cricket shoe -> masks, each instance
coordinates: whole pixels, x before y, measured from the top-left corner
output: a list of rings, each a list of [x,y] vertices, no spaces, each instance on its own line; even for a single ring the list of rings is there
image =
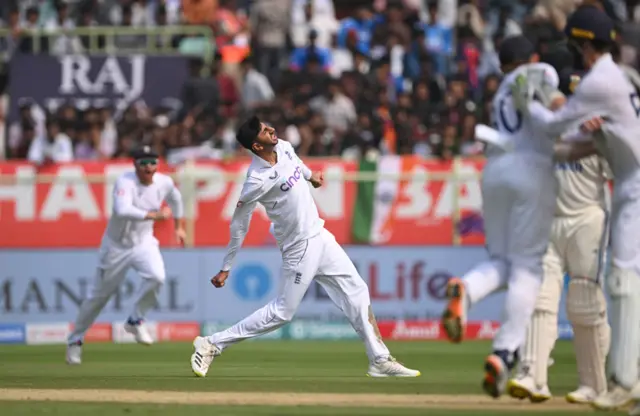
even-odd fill
[[[195,351],[191,358],[191,366],[194,374],[199,377],[205,377],[214,358],[222,353],[218,347],[211,343],[207,337],[196,337],[193,342],[193,344]]]
[[[484,391],[490,396],[494,398],[498,398],[505,392],[510,373],[510,367],[500,355],[506,355],[507,353],[503,351],[497,351],[490,355],[489,355],[485,361],[485,374],[482,385]]]
[[[576,390],[569,393],[565,396],[567,402],[575,404],[590,404],[598,397],[598,393],[592,388],[588,386],[581,386]]]
[[[465,285],[462,280],[458,278],[451,278],[447,285],[446,292],[446,296],[449,300],[447,307],[441,318],[442,325],[448,339],[454,343],[459,343],[463,340],[467,321],[467,314],[468,304]]]
[[[388,356],[376,361],[370,365],[367,375],[370,377],[380,378],[385,377],[418,377],[421,375],[420,371],[407,368],[400,363],[392,356]]]
[[[150,345],[154,343],[154,341],[146,326],[142,320],[133,320],[130,317],[124,326],[124,330],[134,336],[136,342],[145,345]]]
[[[71,343],[67,345],[66,354],[66,360],[67,364],[72,365],[77,365],[81,364],[82,360],[82,342],[78,340],[77,342]]]
[[[536,386],[534,379],[530,376],[519,377],[510,379],[507,384],[507,394],[510,396],[521,400],[526,399],[533,403],[541,403],[552,398],[552,395],[547,385],[540,387]]]
[[[598,410],[608,411],[617,410],[621,410],[632,404],[635,401],[630,390],[618,385],[612,385],[614,386],[607,391],[597,396],[590,404],[590,406]]]

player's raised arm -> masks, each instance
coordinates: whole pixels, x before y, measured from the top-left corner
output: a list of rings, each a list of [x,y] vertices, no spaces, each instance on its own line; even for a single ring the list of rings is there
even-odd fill
[[[300,158],[296,153],[292,145],[288,142],[283,141],[287,146],[292,155],[296,158],[301,168],[303,176],[306,180],[311,182],[315,189],[323,185],[324,178],[322,172],[313,172]]]

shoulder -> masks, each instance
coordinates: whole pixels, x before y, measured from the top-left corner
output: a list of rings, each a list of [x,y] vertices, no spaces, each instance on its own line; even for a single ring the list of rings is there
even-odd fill
[[[154,176],[154,181],[157,180],[158,184],[163,187],[172,187],[175,185],[174,181],[169,175],[162,173],[157,172]]]
[[[136,181],[135,172],[131,171],[121,174],[117,179],[115,185],[117,187],[130,187],[135,186]]]
[[[282,139],[278,139],[278,143],[277,146],[278,146],[285,150],[293,150],[293,147],[290,142],[287,141]]]
[[[264,181],[264,177],[266,173],[262,172],[262,169],[254,163],[252,162],[249,167],[247,171],[245,180],[244,185],[246,187],[261,186]]]

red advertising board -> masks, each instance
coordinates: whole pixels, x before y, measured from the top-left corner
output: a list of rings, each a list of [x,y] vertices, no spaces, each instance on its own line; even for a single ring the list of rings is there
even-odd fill
[[[111,212],[113,183],[120,174],[132,168],[128,161],[106,163],[100,162],[74,163],[41,167],[37,167],[25,162],[0,162],[0,248],[68,248],[97,247]],[[412,179],[398,181],[397,192],[385,225],[388,229],[388,238],[384,245],[453,245],[453,226],[459,227],[462,244],[477,245],[484,242],[479,214],[481,204],[479,178],[466,180],[460,189],[458,201],[461,221],[455,224],[453,198],[456,188],[453,180],[432,179],[417,177]],[[225,179],[223,175],[236,173],[242,175],[248,166],[248,160],[237,160],[230,162],[197,162],[195,171],[203,178],[197,182],[194,233],[194,246],[226,246],[229,235],[229,225],[243,182]],[[341,244],[350,244],[353,209],[357,194],[357,182],[335,179],[326,181],[325,186],[313,190],[320,214],[326,222],[326,226]],[[244,244],[248,246],[259,246],[273,243],[268,230],[270,224],[262,208],[254,213],[250,229]],[[339,177],[346,173],[355,173],[358,169],[357,162],[346,162],[339,159],[314,159],[307,162],[311,169],[324,171],[326,177]],[[403,163],[403,173],[448,172],[453,168],[450,162],[431,161],[408,157]],[[156,224],[156,235],[163,247],[175,247],[172,224],[165,222]],[[464,161],[465,172],[480,172],[483,161]],[[159,171],[180,174],[182,168],[173,168],[162,164]],[[37,175],[43,175],[52,180],[34,182]],[[106,181],[93,180],[94,176],[103,177]]]

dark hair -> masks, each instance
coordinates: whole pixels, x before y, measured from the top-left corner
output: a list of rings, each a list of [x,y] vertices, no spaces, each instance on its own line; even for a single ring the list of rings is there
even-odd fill
[[[254,142],[256,138],[260,132],[261,124],[260,120],[257,116],[253,116],[241,124],[236,134],[236,140],[245,148],[251,150]]]

